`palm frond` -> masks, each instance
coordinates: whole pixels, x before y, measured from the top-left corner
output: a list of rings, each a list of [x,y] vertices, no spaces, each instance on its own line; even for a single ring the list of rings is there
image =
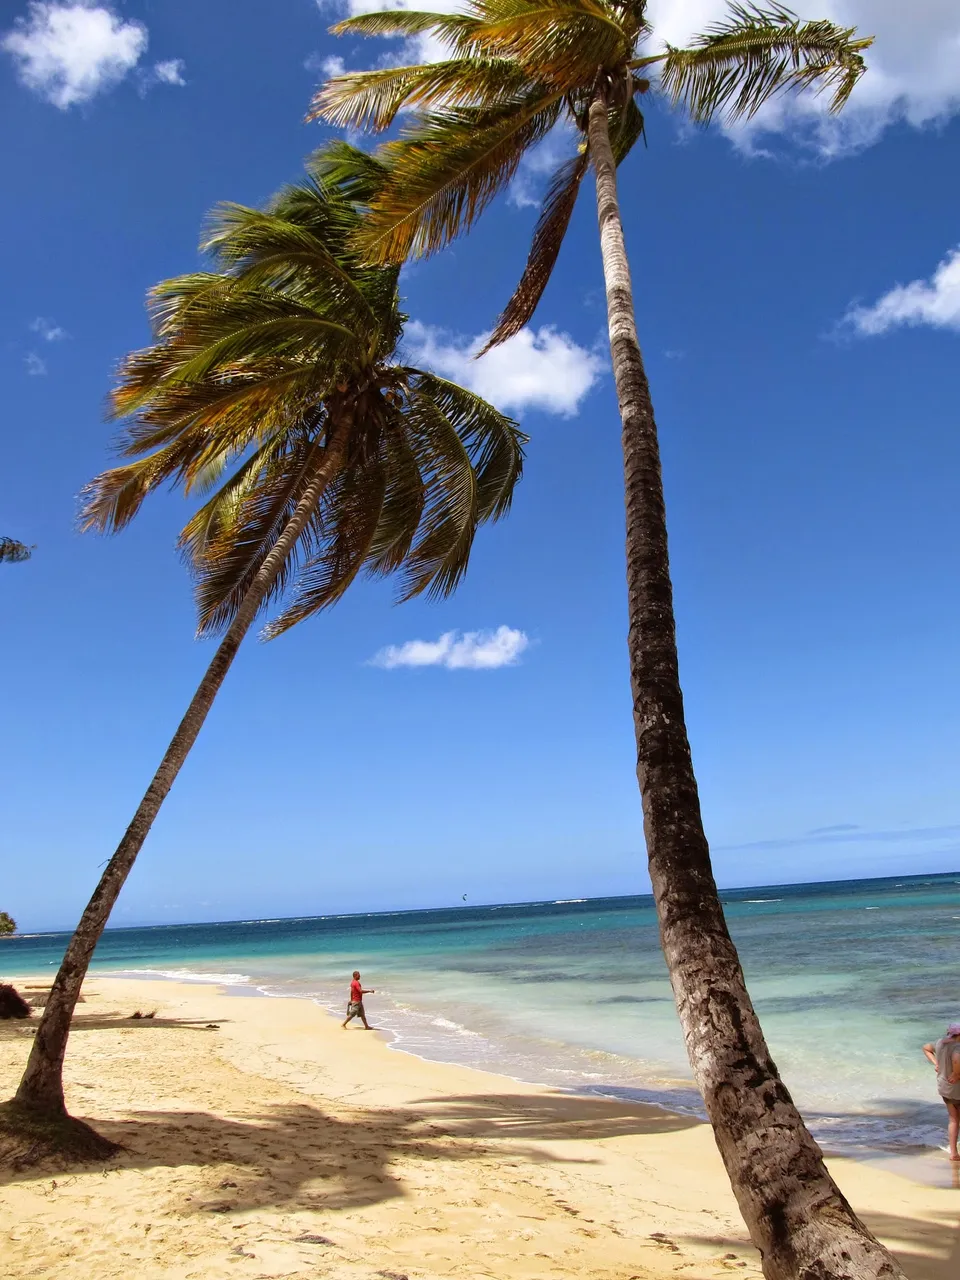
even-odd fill
[[[200,528],[191,521],[181,534],[180,546],[195,572],[199,635],[216,634],[231,623],[253,580],[289,519],[294,507],[323,460],[323,450],[313,441],[304,437],[291,443],[281,454],[263,457],[255,484],[241,482],[236,491],[217,496],[205,518],[209,527],[201,545]],[[302,542],[291,550],[260,606],[261,611],[285,592],[304,546]]]
[[[344,74],[326,82],[313,98],[306,120],[321,119],[337,128],[351,127],[381,132],[392,124],[401,108],[447,107],[493,105],[504,99],[515,101],[518,94],[529,85],[530,77],[510,59],[477,58],[457,59],[421,65],[383,68]]]
[[[176,337],[187,320],[193,306],[207,304],[218,294],[229,290],[231,283],[222,273],[204,271],[189,273],[168,279],[152,287],[147,294],[147,311],[155,338],[168,340]]]
[[[559,0],[555,4],[539,0],[529,4],[518,0],[507,6],[497,6],[500,14],[484,23],[476,33],[476,43],[488,57],[511,60],[542,84],[573,92],[594,80],[599,69],[617,69],[631,56],[634,42],[632,35],[622,27],[609,7],[584,0]]]
[[[333,140],[312,154],[307,161],[307,171],[327,197],[334,191],[342,202],[353,208],[356,217],[370,204],[387,175],[386,168],[376,156],[343,140]],[[284,205],[286,216],[294,217],[297,209]],[[295,200],[300,187],[294,187],[290,197]]]
[[[283,290],[287,297],[303,302],[313,310],[349,315],[352,327],[357,323],[376,328],[377,314],[364,292],[362,278],[345,266],[343,250],[337,256],[312,230],[273,214],[236,205],[222,204],[216,208],[208,221],[208,231],[201,248],[212,252],[243,289],[255,291],[265,289]]]
[[[358,335],[347,326],[290,303],[261,299],[263,305],[249,310],[244,317],[216,316],[198,326],[197,345],[185,350],[182,360],[172,367],[166,377],[164,386],[172,387],[202,379],[224,367],[262,359],[275,360],[287,357],[326,363],[327,368],[335,368],[338,361],[357,346]]]
[[[87,484],[80,492],[80,511],[78,519],[81,531],[116,532],[124,528],[138,513],[146,497],[165,483],[175,486],[186,478],[195,455],[191,439],[178,438],[166,446],[137,461],[104,471]]]
[[[778,5],[731,4],[727,20],[713,24],[688,50],[669,47],[662,57],[661,84],[676,106],[682,104],[696,121],[707,122],[719,113],[729,120],[752,117],[766,101],[785,91],[813,87],[819,92],[832,91],[830,110],[839,112],[866,68],[863,53],[872,43],[872,37],[857,39],[856,30],[825,20],[802,22],[792,11]]]
[[[253,364],[238,363],[213,370],[206,376],[185,384],[169,377],[186,359],[183,353],[152,348],[131,354],[121,365],[118,384],[111,393],[108,417],[122,418],[137,414],[124,428],[117,445],[120,455],[132,456],[164,443],[189,426],[230,427],[232,418],[241,413],[261,418],[257,434],[282,403],[284,416],[292,400],[314,398],[325,385],[313,367],[291,359]],[[245,431],[255,424],[248,422]]]
[[[402,414],[398,413],[388,425],[383,438],[386,485],[378,523],[369,547],[366,571],[372,577],[387,576],[401,566],[410,550],[422,517],[426,500],[424,476],[410,442]]]
[[[510,338],[522,329],[532,318],[554,269],[576,202],[582,181],[589,167],[589,153],[585,146],[578,155],[565,162],[553,175],[536,225],[526,266],[517,288],[498,319],[491,335],[480,355]]]
[[[196,571],[205,557],[214,553],[212,549],[230,535],[226,533],[236,523],[242,503],[288,447],[288,442],[284,436],[277,436],[260,445],[233,473],[219,489],[191,518],[180,534],[178,544],[185,558]],[[227,466],[219,465],[217,478],[221,478]],[[212,483],[212,466],[209,472]]]
[[[453,382],[426,371],[417,370],[411,379],[416,395],[427,397],[453,428],[464,444],[477,478],[477,523],[502,518],[510,508],[515,488],[522,475],[525,445],[529,439],[514,420],[503,414],[483,398]]]
[[[335,35],[352,34],[367,36],[407,37],[429,33],[435,35],[452,51],[462,57],[470,57],[477,51],[473,35],[480,23],[476,17],[465,14],[451,14],[405,10],[389,10],[358,15],[342,21],[329,28]]]
[[[609,114],[609,129],[611,145],[616,163],[619,166],[639,140],[645,136],[645,119],[635,100],[631,98],[623,108],[613,108]]]
[[[432,395],[412,393],[409,399],[405,415],[413,446],[425,478],[426,503],[417,538],[404,563],[398,600],[405,601],[425,592],[432,598],[445,597],[455,589],[466,570],[479,515],[478,498],[478,479],[464,440]]]
[[[537,91],[511,105],[487,111],[466,108],[429,114],[417,119],[410,136],[383,145],[381,154],[391,173],[357,235],[358,247],[371,262],[400,262],[412,254],[419,256],[433,254],[471,225],[490,201],[510,182],[526,149],[544,137],[555,124],[562,106],[562,94]]]
[[[375,538],[386,493],[386,471],[382,456],[378,454],[362,464],[347,469],[324,498],[323,523],[330,532],[323,547],[307,560],[299,574],[290,601],[279,616],[270,622],[264,630],[264,638],[273,639],[308,617],[331,606],[340,599],[362,570]]]

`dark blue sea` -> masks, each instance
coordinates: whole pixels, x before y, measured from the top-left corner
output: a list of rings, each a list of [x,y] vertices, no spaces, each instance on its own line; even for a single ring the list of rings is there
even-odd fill
[[[404,912],[107,930],[95,955],[95,971],[255,987],[267,995],[303,995],[337,1011],[344,1006],[350,973],[356,967],[378,994],[368,999],[368,1013],[391,1037],[395,1047],[430,1059],[462,1063],[553,1086],[633,1097],[698,1111],[657,935],[655,913],[649,896]],[[960,878],[960,874],[724,891],[725,909],[774,1058],[815,1132],[830,1149],[903,1149],[942,1145],[943,1117],[932,1074],[919,1048],[960,1016]],[[6,976],[55,971],[67,939],[64,934],[40,934],[0,942],[0,963]]]

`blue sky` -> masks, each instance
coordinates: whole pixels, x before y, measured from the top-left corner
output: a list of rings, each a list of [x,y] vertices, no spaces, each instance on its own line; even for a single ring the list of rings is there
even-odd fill
[[[723,885],[956,869],[959,864],[957,476],[960,466],[956,387],[960,329],[960,72],[943,51],[960,43],[953,0],[917,0],[907,36],[888,0],[832,0],[807,12],[869,22],[879,35],[870,74],[839,128],[808,107],[778,108],[747,133],[693,133],[652,104],[648,149],[634,152],[621,180],[643,341],[661,426],[685,695],[704,811]],[[392,606],[389,588],[362,585],[333,612],[266,646],[248,641],[114,913],[114,923],[309,913],[646,891],[627,681],[618,421],[609,372],[592,192],[587,189],[534,329],[485,365],[468,359],[519,275],[544,175],[535,163],[467,241],[405,274],[412,353],[499,401],[531,434],[526,473],[510,520],[479,536],[468,580],[452,601]],[[0,574],[4,720],[0,798],[0,904],[29,929],[71,924],[118,840],[212,651],[194,640],[190,586],[173,546],[188,509],[180,497],[159,496],[129,531],[111,541],[75,533],[76,491],[110,459],[102,406],[118,358],[147,340],[143,294],[157,279],[193,267],[201,218],[218,199],[262,202],[328,134],[301,121],[326,59],[367,66],[384,50],[325,34],[334,11],[308,0],[33,4],[18,0],[2,8],[3,300],[0,364],[4,388],[0,531],[36,545],[34,560]],[[660,0],[650,8],[672,40],[723,11],[713,0]]]

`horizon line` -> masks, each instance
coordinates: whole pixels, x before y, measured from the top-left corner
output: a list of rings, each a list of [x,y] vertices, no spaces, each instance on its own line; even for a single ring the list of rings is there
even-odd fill
[[[653,902],[654,894],[649,893],[594,895],[581,898],[541,899],[500,902],[495,901],[465,904],[451,904],[431,907],[395,908],[369,912],[333,912],[304,915],[216,920],[188,920],[106,926],[104,932],[136,931],[151,929],[216,927],[229,925],[282,924],[298,921],[359,919],[456,911],[475,911],[508,908],[538,907],[560,905],[584,905],[590,903],[628,901],[647,899]],[[824,880],[799,881],[718,887],[719,895],[776,889],[785,890],[844,885],[938,879],[960,875],[959,868],[953,871],[919,872],[899,875],[869,876]],[[72,929],[36,929],[26,933],[0,935],[0,942],[72,934]]]

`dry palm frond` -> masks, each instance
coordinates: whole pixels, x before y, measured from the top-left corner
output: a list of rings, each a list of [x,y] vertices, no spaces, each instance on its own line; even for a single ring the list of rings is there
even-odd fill
[[[501,314],[488,341],[480,354],[503,342],[521,330],[532,318],[554,269],[574,209],[581,184],[589,166],[589,153],[585,145],[578,154],[563,164],[552,177],[536,226],[526,266],[516,290]]]

